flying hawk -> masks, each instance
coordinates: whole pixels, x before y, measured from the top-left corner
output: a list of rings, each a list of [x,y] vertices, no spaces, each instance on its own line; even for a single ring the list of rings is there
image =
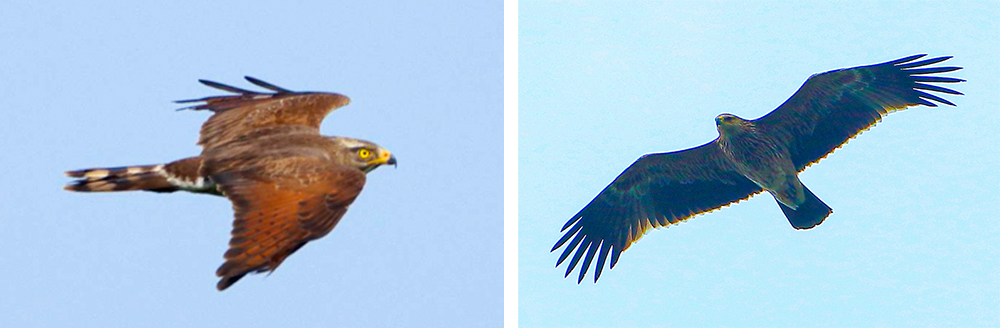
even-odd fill
[[[164,164],[88,169],[65,172],[69,177],[78,178],[64,188],[69,191],[98,192],[141,190],[159,192],[184,191],[224,196],[233,203],[235,219],[225,260],[215,274],[222,278],[216,286],[221,292],[247,274],[273,271],[290,255],[310,241],[323,237],[338,223],[364,186],[367,173],[382,165],[396,165],[396,159],[389,151],[372,142],[352,138],[323,136],[319,134],[320,123],[328,113],[349,103],[349,98],[341,94],[318,92],[296,92],[247,76],[249,82],[274,92],[257,92],[199,79],[202,84],[236,94],[177,101],[197,104],[182,109],[209,110],[214,113],[202,126],[198,144],[202,146],[202,154]]]
[[[580,259],[584,260],[577,281],[582,281],[593,259],[597,255],[595,282],[599,279],[607,257],[611,255],[610,269],[615,266],[621,253],[652,228],[666,226],[750,197],[763,191],[771,193],[794,229],[809,229],[821,224],[833,210],[802,184],[797,174],[835,150],[853,137],[872,126],[888,113],[915,105],[937,106],[933,101],[953,106],[951,102],[923,90],[958,95],[963,93],[927,83],[948,83],[965,82],[961,79],[928,75],[958,70],[962,67],[926,67],[952,58],[940,57],[913,62],[926,55],[916,55],[878,64],[837,70],[811,75],[795,94],[776,109],[761,118],[748,120],[729,114],[720,114],[715,120],[719,136],[715,140],[694,148],[673,152],[648,154],[640,157],[562,227],[563,235],[550,251],[567,246],[557,260],[557,266],[574,254],[566,269],[565,277],[573,271]]]

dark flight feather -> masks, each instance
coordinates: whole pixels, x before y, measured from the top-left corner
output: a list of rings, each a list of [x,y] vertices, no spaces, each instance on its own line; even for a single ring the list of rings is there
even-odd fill
[[[782,142],[790,146],[792,160],[799,171],[823,158],[850,139],[878,122],[887,113],[916,105],[937,106],[933,101],[953,106],[952,102],[917,89],[962,95],[961,92],[937,86],[931,86],[917,82],[937,82],[946,83],[965,82],[961,79],[927,76],[914,76],[907,69],[941,62],[952,57],[941,57],[908,63],[926,55],[915,55],[885,63],[831,71],[811,76],[794,95],[772,112],[754,121],[764,132],[780,138]]]

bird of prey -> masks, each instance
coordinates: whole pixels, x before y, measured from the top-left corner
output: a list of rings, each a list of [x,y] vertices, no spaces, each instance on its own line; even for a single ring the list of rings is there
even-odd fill
[[[791,97],[771,112],[757,119],[749,120],[730,114],[719,114],[715,119],[719,137],[705,144],[685,150],[642,155],[562,227],[563,235],[550,251],[566,246],[556,263],[557,267],[573,254],[565,273],[567,277],[583,258],[577,283],[583,280],[593,259],[597,256],[595,283],[599,278],[609,253],[611,257],[610,268],[614,268],[622,252],[651,229],[674,224],[698,214],[714,210],[767,190],[774,198],[794,229],[810,229],[820,224],[833,211],[798,180],[798,173],[820,160],[858,134],[874,125],[890,112],[918,105],[936,107],[936,102],[954,106],[952,102],[924,91],[963,95],[957,91],[927,83],[957,83],[963,79],[930,75],[958,70],[962,67],[926,67],[952,58],[943,57],[914,61],[926,55],[915,55],[883,63],[837,70],[811,75]]]
[[[349,98],[341,94],[320,92],[296,92],[247,76],[247,81],[273,92],[256,92],[201,79],[202,84],[236,94],[178,101],[195,105],[181,109],[208,110],[214,113],[202,126],[198,143],[203,148],[200,155],[163,164],[77,170],[66,172],[68,176],[78,179],[65,186],[66,190],[82,192],[102,192],[140,190],[159,192],[183,191],[225,196],[232,202],[235,215],[228,251],[224,255],[225,260],[215,274],[222,278],[216,286],[221,292],[247,274],[273,271],[290,255],[309,242],[322,237],[333,229],[362,190],[367,173],[382,165],[396,165],[396,159],[389,151],[372,142],[351,138],[319,135],[320,124],[327,114],[349,103]]]

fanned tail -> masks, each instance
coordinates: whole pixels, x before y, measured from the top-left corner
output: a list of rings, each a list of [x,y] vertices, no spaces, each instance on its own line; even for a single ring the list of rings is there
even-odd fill
[[[100,192],[123,191],[142,190],[158,192],[171,192],[179,190],[161,173],[164,169],[164,165],[149,165],[85,169],[65,172],[67,176],[78,179],[64,186],[64,190],[80,192]]]
[[[778,201],[778,203],[781,209],[793,227],[800,230],[809,229],[821,224],[830,213],[832,213],[832,209],[823,202],[808,189],[803,184],[803,190],[805,194],[805,201],[794,210]]]

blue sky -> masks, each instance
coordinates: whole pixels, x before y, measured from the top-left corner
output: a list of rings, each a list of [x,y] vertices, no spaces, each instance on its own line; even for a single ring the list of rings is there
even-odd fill
[[[1000,326],[1000,229],[995,219],[1000,197],[998,174],[996,103],[1000,103],[1000,61],[997,57],[999,6],[997,2],[753,2],[584,2],[524,1],[519,4],[519,320],[521,327],[802,326]],[[794,231],[771,196],[765,194],[665,229],[653,230],[624,253],[614,270],[605,270],[599,283],[562,278],[565,266],[553,267],[559,253],[549,253],[562,225],[641,154],[693,148],[718,136],[712,119],[724,111],[746,118],[759,118],[784,101],[812,74],[840,68],[878,63],[920,53],[956,57],[945,64],[966,67],[949,75],[969,80],[953,86],[966,96],[948,96],[958,107],[917,107],[896,113],[800,175],[803,182],[835,212],[821,225],[809,231]]]
[[[394,1],[305,1],[284,4],[271,1],[79,2],[12,1],[0,3],[0,91],[6,129],[0,129],[0,167],[7,174],[0,192],[0,256],[6,264],[0,286],[0,327],[206,326],[495,327],[502,323],[502,25],[501,2],[440,1],[422,4]],[[302,248],[270,276],[250,275],[223,293],[216,292],[214,270],[221,264],[232,223],[231,205],[226,199],[201,195],[139,193],[79,194],[63,191],[63,171],[88,167],[159,163],[198,154],[197,133],[208,112],[175,111],[174,100],[220,94],[196,82],[201,77],[246,88],[245,74],[295,90],[335,91],[352,97],[352,104],[329,115],[322,133],[370,139],[393,151],[399,160],[398,168],[381,168],[371,173],[364,191],[331,234]]]

